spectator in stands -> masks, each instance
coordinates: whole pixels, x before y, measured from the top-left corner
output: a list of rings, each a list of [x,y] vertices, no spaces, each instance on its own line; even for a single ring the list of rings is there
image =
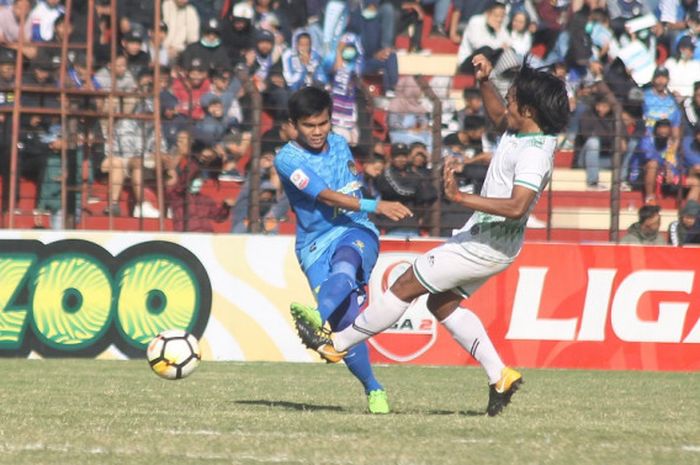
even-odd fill
[[[448,30],[450,39],[457,45],[462,41],[463,32],[466,28],[468,23],[474,16],[483,14],[494,0],[453,0],[454,8],[449,21],[450,24]]]
[[[224,3],[224,0],[191,0],[192,5],[196,8],[199,16],[202,22],[206,21],[214,17],[218,17]]]
[[[590,33],[594,54],[594,59],[604,64],[607,64],[618,56],[619,52],[619,45],[610,24],[610,17],[606,9],[602,8],[597,8],[591,11],[590,18],[590,26],[586,26],[590,29]]]
[[[258,30],[255,49],[247,52],[246,57],[246,63],[248,67],[248,72],[257,88],[262,93],[264,109],[274,115],[279,115],[286,111],[286,103],[288,99],[288,93],[284,79],[281,59],[281,48],[275,45],[275,37],[273,33],[267,30]]]
[[[422,40],[423,26],[425,13],[420,3],[435,2],[435,0],[424,0],[420,2],[416,0],[392,0],[396,17],[395,21],[396,27],[396,34],[400,34],[407,30],[409,37],[409,52],[418,52],[422,50]],[[435,20],[432,31],[436,34],[446,35],[444,24],[444,18],[442,23],[438,23],[436,18],[432,18]],[[440,3],[445,3],[444,0],[439,0]]]
[[[523,59],[531,51],[532,45],[532,34],[530,31],[530,18],[525,10],[521,10],[514,13],[511,18],[507,28],[509,33],[511,46],[519,58]]]
[[[223,107],[225,121],[227,125],[240,124],[242,120],[242,110],[238,98],[239,95],[242,91],[242,85],[240,80],[227,69],[217,69],[212,72],[210,92],[202,96],[202,103],[204,104],[206,100],[214,97],[221,100]]]
[[[453,114],[452,121],[449,126],[450,129],[462,130],[463,126],[464,118],[471,115],[484,116],[484,112],[483,101],[479,89],[468,87],[463,90],[463,97],[464,107]]]
[[[209,98],[203,98],[202,107],[205,112],[204,118],[196,122],[194,134],[194,138],[209,147],[214,147],[220,144],[223,137],[229,130],[237,126],[236,121],[227,121],[224,112],[224,107],[220,98],[213,96]]]
[[[693,84],[700,76],[700,61],[694,59],[695,44],[690,36],[685,36],[678,42],[676,55],[666,60],[664,65],[669,72],[669,79],[668,88],[674,95],[678,99],[689,97],[693,94]]]
[[[185,63],[189,62],[195,57],[201,59],[206,69],[210,72],[216,69],[231,69],[231,64],[230,59],[226,50],[222,45],[221,34],[221,24],[219,19],[215,18],[210,18],[203,24],[201,37],[199,41],[187,45],[180,58],[180,63]]]
[[[174,231],[191,232],[213,232],[213,221],[223,222],[229,217],[231,209],[235,202],[234,198],[228,198],[219,204],[211,198],[201,193],[201,188],[204,181],[200,167],[197,162],[191,159],[184,159],[177,165],[175,182],[168,190],[167,195],[173,217],[173,227]]]
[[[123,36],[122,43],[122,47],[123,53],[127,59],[127,66],[132,76],[137,77],[143,72],[148,71],[151,66],[151,58],[148,53],[142,50],[143,43],[146,41],[146,36],[144,31],[140,25],[133,25],[130,31]]]
[[[200,18],[195,8],[189,4],[189,0],[164,0],[162,6],[163,21],[168,25],[168,33],[166,37],[165,42],[171,60],[175,59],[179,53],[184,50],[186,46],[199,40],[200,32]]]
[[[148,29],[148,39],[143,43],[142,48],[148,55],[150,62],[156,62],[161,66],[170,66],[170,59],[165,41],[167,36],[168,28],[165,22],[161,21],[158,28],[152,27]],[[160,49],[156,51],[155,37],[157,33],[159,37]]]
[[[364,58],[362,74],[366,76],[382,73],[383,89],[385,95],[392,98],[395,94],[394,90],[399,79],[398,68],[398,62],[396,54],[393,50],[393,38],[388,44],[382,31],[386,32],[386,25],[382,23],[382,18],[379,14],[380,8],[377,0],[367,0],[362,9],[358,9],[351,12],[348,27],[348,31],[356,33],[360,36]]]
[[[221,174],[219,176],[219,181],[229,182],[241,182],[245,181],[245,177],[243,177],[238,169],[238,164],[245,155],[249,151],[251,143],[251,133],[232,128],[224,136],[221,144],[224,150]]]
[[[123,118],[116,122],[111,146],[105,145],[105,157],[101,166],[101,171],[111,176],[111,190],[109,194],[109,203],[106,213],[118,216],[122,214],[119,205],[119,199],[126,180],[130,179],[135,206],[133,210],[133,217],[157,218],[160,214],[159,210],[149,202],[143,198],[144,176],[144,169],[151,169],[155,167],[156,146],[154,126],[152,121]],[[153,77],[147,69],[138,76],[138,91],[148,94],[153,93]],[[139,100],[133,108],[133,114],[151,114],[154,110],[152,97],[146,97]],[[161,138],[160,152],[164,157],[167,153],[167,147],[164,138]]]
[[[13,44],[19,41],[20,34],[19,29],[20,18],[27,18],[30,12],[32,5],[31,0],[14,0],[11,6],[0,7],[0,44]],[[25,29],[23,37],[26,42],[32,41],[32,25],[30,21],[25,21]],[[32,56],[25,54],[30,58]]]
[[[363,162],[360,176],[362,184],[362,192],[363,198],[379,200],[381,199],[381,194],[377,186],[377,180],[383,173],[385,166],[385,158],[372,154]]]
[[[451,158],[446,161],[452,163],[456,166],[456,175],[460,185],[466,192],[479,193],[484,182],[490,161],[493,155],[490,151],[484,151],[484,142],[486,121],[483,116],[471,115],[464,118],[463,129],[444,138],[443,145],[446,150],[445,155]]]
[[[473,74],[472,57],[478,54],[484,54],[496,66],[503,49],[510,48],[511,44],[505,21],[506,9],[503,3],[495,2],[488,6],[484,13],[473,16],[464,32],[457,55],[458,72],[468,74]]]
[[[358,126],[357,90],[356,81],[360,76],[364,61],[361,44],[357,35],[353,33],[345,33],[338,42],[335,59],[331,72],[331,95],[333,105],[331,115],[332,130],[346,139],[350,145],[355,145],[359,142],[360,132]]]
[[[95,79],[98,84],[100,89],[112,89],[112,68],[114,68],[114,73],[115,79],[114,90],[122,92],[130,92],[135,90],[137,86],[135,78],[128,67],[128,60],[125,55],[121,54],[116,56],[114,62],[108,64],[104,67],[98,70],[95,75]],[[83,63],[79,61],[73,65],[81,66]]]
[[[149,29],[153,26],[154,12],[154,2],[139,0],[117,0],[117,10],[118,26],[121,33],[125,34],[136,28],[140,28],[143,32]]]
[[[689,188],[687,199],[696,201],[700,201],[700,125],[696,125],[691,131],[693,132],[683,137],[682,151],[684,167],[687,174],[687,178],[686,183]]]
[[[631,157],[629,180],[634,187],[643,187],[646,204],[653,205],[657,204],[656,194],[659,189],[677,184],[679,172],[676,156],[676,147],[671,143],[672,133],[672,126],[670,121],[665,118],[656,122],[652,134],[647,136],[642,139],[635,154]]]
[[[234,5],[231,16],[227,16],[227,20],[222,27],[222,41],[224,46],[228,53],[230,62],[234,66],[239,63],[245,62],[245,52],[254,49],[255,43],[255,30],[252,25],[254,13],[253,9],[248,2],[239,2]]]
[[[608,10],[611,21],[611,26],[613,30],[618,38],[626,32],[625,23],[630,19],[646,15],[652,13],[652,8],[648,0],[609,0],[606,5]]]
[[[427,212],[427,208],[437,197],[429,179],[420,177],[409,169],[408,161],[409,149],[407,145],[400,143],[392,144],[391,151],[391,160],[390,164],[377,179],[376,185],[383,201],[398,201],[409,207],[415,213],[415,217],[411,217],[388,225],[387,235],[412,236],[418,236],[420,223]]]
[[[65,139],[61,133],[58,117],[45,115],[32,115],[24,114],[21,118],[19,140],[18,166],[20,175],[35,182],[37,187],[35,208],[42,210],[48,205],[44,198],[45,173],[48,159],[51,155],[56,156],[63,146]],[[55,88],[57,84],[55,77],[55,71],[60,63],[60,59],[55,61],[49,52],[42,48],[36,58],[32,62],[28,73],[23,76],[23,84],[34,87]],[[55,94],[45,94],[26,91],[22,93],[21,102],[24,107],[47,108],[59,108],[59,101]],[[18,190],[15,195],[20,195]],[[53,211],[59,210],[54,207]],[[56,183],[56,179],[51,182]]]
[[[668,230],[668,244],[676,246],[682,246],[688,244],[700,244],[700,203],[694,200],[688,200],[683,208],[679,212],[679,219],[670,223]]]
[[[700,127],[700,81],[696,81],[693,85],[693,92],[692,97],[687,98],[682,102],[681,107],[684,123],[683,130],[684,136],[688,136],[692,135],[692,130],[697,127]]]
[[[616,116],[619,112],[619,108],[613,112],[616,103],[613,94],[601,94],[594,95],[594,105],[585,111],[582,116],[579,128],[579,136],[582,145],[579,152],[578,161],[579,166],[586,169],[586,184],[588,190],[606,190],[610,187],[599,183],[599,172],[601,168],[609,170],[612,166],[612,157],[615,147],[616,128],[620,131],[622,127],[622,122],[617,120]]]
[[[413,76],[404,76],[399,79],[396,88],[396,97],[389,102],[388,109],[388,122],[389,136],[392,143],[400,143],[408,145],[414,142],[423,142],[427,147],[432,147],[432,136],[430,128],[430,116],[429,111],[422,102],[422,91]]]
[[[409,170],[422,177],[428,177],[431,175],[431,171],[428,167],[428,159],[429,159],[427,146],[421,142],[415,142],[409,145]]]
[[[273,127],[261,135],[261,155],[269,154],[270,155],[275,156],[280,149],[288,142],[295,139],[297,134],[295,126],[290,121],[287,113],[283,113],[281,118]]]
[[[37,42],[43,41],[47,42],[53,40],[54,30],[54,23],[57,18],[64,13],[64,8],[60,0],[39,0],[29,14],[27,21],[31,24],[32,30],[32,41]]]
[[[434,5],[434,11],[432,16],[433,20],[433,25],[430,32],[433,35],[441,37],[448,37],[448,32],[446,28],[449,10],[453,0],[420,0],[420,5],[423,6]]]
[[[12,120],[11,113],[0,113],[0,175],[2,179],[2,208],[6,212],[9,204],[9,188],[10,158],[12,126]],[[16,65],[16,55],[13,50],[0,46],[0,108],[8,108],[14,105],[15,94],[14,89]]]
[[[694,60],[700,60],[700,45],[698,42],[698,38],[700,35],[700,11],[695,11],[688,14],[686,19],[687,29],[679,33],[676,39],[676,45],[685,37],[690,37],[695,46],[694,55]]]
[[[289,210],[289,203],[282,190],[280,180],[273,163],[274,155],[268,152],[261,154],[260,165],[260,171],[261,209],[260,214],[264,232],[275,233],[280,222]],[[245,233],[249,231],[250,226],[248,218],[248,212],[250,199],[251,177],[250,169],[233,208],[233,216],[232,233]]]
[[[287,86],[292,92],[306,86],[318,86],[323,87],[328,81],[328,77],[323,67],[322,58],[318,52],[313,48],[312,37],[307,29],[300,29],[295,32],[292,38],[291,48],[286,49],[282,56],[282,60],[284,76]]]
[[[184,64],[186,75],[180,75],[176,78],[171,87],[171,92],[178,99],[177,113],[188,119],[197,120],[204,118],[204,111],[201,105],[201,97],[210,91],[211,85],[208,75],[208,69],[202,59],[198,57],[194,57],[189,61]]]
[[[590,16],[592,8],[598,3],[598,0],[585,0],[579,3],[580,7],[571,17],[567,26],[568,40],[569,41],[565,58],[569,71],[570,78],[575,82],[580,81],[585,75],[590,61],[593,55],[593,47],[590,32]]]
[[[648,133],[653,132],[655,123],[661,120],[666,120],[670,123],[672,128],[671,139],[671,144],[677,146],[680,138],[680,112],[674,96],[668,91],[669,73],[667,69],[663,67],[657,67],[653,74],[651,87],[644,91],[643,116]]]
[[[661,222],[660,207],[655,205],[645,205],[638,210],[638,221],[627,228],[627,233],[620,242],[623,244],[660,245],[665,245],[664,239],[659,233]]]

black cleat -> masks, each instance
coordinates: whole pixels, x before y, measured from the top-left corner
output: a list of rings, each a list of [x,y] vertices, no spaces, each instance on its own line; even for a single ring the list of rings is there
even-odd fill
[[[297,332],[304,345],[308,348],[317,352],[322,358],[331,363],[336,363],[340,361],[347,355],[347,351],[337,351],[333,344],[330,331],[323,328],[316,328],[310,324],[305,320],[300,318],[295,320]]]
[[[498,382],[489,386],[489,400],[486,413],[490,416],[496,416],[510,403],[512,395],[517,391],[520,385],[524,382],[521,374],[517,371],[509,367],[504,367],[502,371],[501,377]]]

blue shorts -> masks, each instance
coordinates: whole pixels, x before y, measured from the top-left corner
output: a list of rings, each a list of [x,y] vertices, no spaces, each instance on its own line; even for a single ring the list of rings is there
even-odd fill
[[[329,276],[331,269],[331,260],[336,250],[343,246],[350,246],[360,254],[362,261],[360,273],[357,284],[358,288],[362,287],[369,281],[369,277],[376,263],[379,250],[379,240],[375,233],[367,229],[361,228],[357,228],[349,230],[340,236],[328,246],[325,252],[308,269],[303,270],[306,276],[314,295],[318,293],[318,288]]]

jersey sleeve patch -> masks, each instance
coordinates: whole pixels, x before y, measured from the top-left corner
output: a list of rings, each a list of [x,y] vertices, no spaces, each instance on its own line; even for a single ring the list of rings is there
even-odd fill
[[[294,171],[293,171],[290,177],[290,181],[300,190],[304,189],[308,186],[310,179],[308,175],[300,168],[298,168]]]

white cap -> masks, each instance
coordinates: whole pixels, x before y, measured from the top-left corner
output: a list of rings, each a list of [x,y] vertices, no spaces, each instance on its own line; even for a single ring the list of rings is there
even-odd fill
[[[251,5],[246,2],[245,0],[234,5],[233,10],[233,16],[237,18],[242,18],[252,20],[254,16],[254,11]]]

